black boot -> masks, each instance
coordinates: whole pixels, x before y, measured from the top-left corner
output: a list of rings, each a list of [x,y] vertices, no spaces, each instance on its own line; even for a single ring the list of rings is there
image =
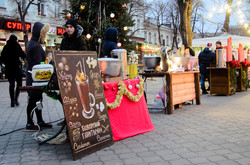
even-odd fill
[[[16,106],[19,106],[18,98],[20,91],[19,87],[17,86],[15,94],[15,102],[14,102]]]
[[[15,107],[14,94],[14,88],[13,90],[10,86],[9,88],[9,92],[11,101],[11,107]]]

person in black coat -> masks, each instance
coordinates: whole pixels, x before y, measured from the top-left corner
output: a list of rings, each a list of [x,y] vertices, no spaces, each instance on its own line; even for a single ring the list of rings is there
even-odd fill
[[[212,47],[211,49],[212,44],[210,42],[207,47],[201,52],[200,53],[198,57],[198,59],[200,70],[201,77],[200,82],[201,87],[202,91],[202,94],[207,94],[207,89],[208,91],[210,87],[210,83],[208,89],[205,88],[205,81],[207,77],[209,83],[210,78],[210,73],[209,69],[206,68],[209,67],[211,62],[215,62],[216,56],[217,55],[213,52],[212,51]]]
[[[114,49],[118,49],[119,47],[117,45],[117,38],[118,32],[116,28],[109,27],[111,28],[107,28],[105,32],[105,38],[106,40],[104,44],[103,45],[103,51],[104,57],[111,57],[111,51]]]
[[[33,66],[39,64],[41,64],[41,62],[45,62],[46,56],[45,52],[42,47],[41,44],[43,44],[47,33],[51,27],[47,24],[45,25],[39,22],[36,22],[33,27],[32,32],[32,36],[31,40],[27,43],[26,51],[27,55],[27,64],[28,62],[27,71],[31,71]],[[34,125],[33,118],[33,114],[32,112],[34,109],[37,117],[37,122],[41,129],[42,128],[50,128],[53,126],[50,124],[45,123],[42,117],[42,111],[38,109],[37,110],[36,104],[39,100],[41,103],[43,98],[42,95],[43,91],[41,90],[37,90],[33,91],[28,91],[28,95],[27,116],[27,122],[26,129],[29,130],[37,130],[39,129],[37,125]],[[26,85],[28,86],[32,86],[33,81],[31,73],[27,72],[26,77]]]
[[[83,28],[79,25],[77,24],[77,20],[76,20],[72,18],[66,22],[66,31],[63,35],[64,37],[62,41],[60,46],[60,50],[86,50],[86,45],[85,40],[81,37],[82,31],[83,33]]]
[[[1,54],[2,61],[5,65],[5,75],[9,82],[9,91],[11,102],[11,107],[14,107],[19,105],[18,98],[20,92],[19,87],[23,86],[22,85],[22,78],[23,72],[22,63],[20,59],[24,59],[25,57],[26,56],[21,47],[18,43],[17,41],[17,37],[15,35],[11,35],[6,45],[5,45]],[[17,83],[16,88],[15,90],[15,82]]]

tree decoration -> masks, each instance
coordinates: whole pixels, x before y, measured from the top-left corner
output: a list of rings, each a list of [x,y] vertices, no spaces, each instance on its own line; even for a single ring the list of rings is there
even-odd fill
[[[136,95],[134,96],[127,88],[126,84],[122,82],[122,81],[117,84],[118,88],[118,92],[117,92],[115,101],[112,103],[108,103],[108,102],[106,99],[108,109],[113,109],[119,107],[121,103],[121,101],[123,97],[123,95],[126,95],[129,100],[133,102],[138,102],[142,96],[144,91],[144,84],[142,79],[140,79],[139,85],[139,89]]]

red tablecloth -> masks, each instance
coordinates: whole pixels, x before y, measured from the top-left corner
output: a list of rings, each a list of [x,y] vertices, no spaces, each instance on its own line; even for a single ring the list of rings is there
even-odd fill
[[[118,107],[114,109],[110,109],[108,110],[114,141],[116,141],[133,136],[154,130],[155,129],[151,121],[148,110],[144,95],[141,98],[138,102],[133,102],[128,99],[127,96],[123,95],[122,101],[119,107]],[[117,86],[118,82],[107,82],[103,84],[107,88],[106,90],[104,86],[104,91],[106,99],[107,99],[108,103],[113,103],[116,97],[117,92],[118,90]],[[139,79],[128,79],[130,80],[122,81],[127,85],[127,89],[129,84],[132,85],[132,89],[128,90],[135,95],[136,95],[138,88],[136,88],[136,84],[139,84]]]

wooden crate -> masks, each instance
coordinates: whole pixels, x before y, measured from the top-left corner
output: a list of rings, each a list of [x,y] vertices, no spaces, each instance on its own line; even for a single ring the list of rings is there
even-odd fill
[[[238,69],[239,68],[235,68],[229,67],[225,68],[209,67],[210,71],[210,95],[216,94],[219,95],[224,95],[228,96],[236,93],[237,82],[235,72],[236,71],[232,71]]]

